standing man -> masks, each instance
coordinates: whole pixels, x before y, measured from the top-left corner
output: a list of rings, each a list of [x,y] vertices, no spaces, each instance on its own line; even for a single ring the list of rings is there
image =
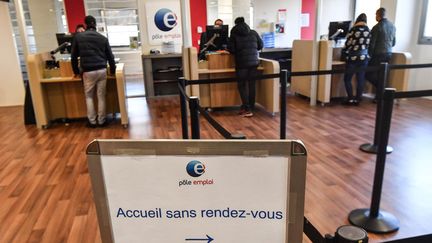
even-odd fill
[[[258,73],[257,68],[259,64],[259,57],[258,50],[263,49],[263,42],[257,32],[251,29],[245,22],[244,17],[239,17],[235,19],[235,25],[231,30],[228,49],[233,55],[234,53],[235,61],[236,75],[238,79],[238,88],[242,103],[239,115],[246,117],[252,117],[255,104],[255,80],[253,79]]]
[[[371,56],[371,60],[369,62],[369,66],[377,66],[384,62],[390,62],[391,57],[392,53],[392,47],[395,46],[396,41],[395,36],[396,31],[395,27],[386,17],[386,8],[379,8],[376,12],[376,20],[378,23],[372,28],[371,33],[371,38],[369,48],[369,55]],[[369,72],[367,75],[367,79],[376,87],[378,82],[378,72]]]
[[[85,17],[86,30],[78,35],[75,35],[73,43],[71,57],[73,70],[76,78],[81,72],[83,81],[86,100],[88,123],[89,127],[94,128],[98,125],[103,126],[107,125],[106,116],[106,104],[105,100],[106,96],[107,68],[107,61],[109,62],[111,75],[115,75],[115,62],[113,54],[107,38],[96,31],[96,21],[94,17],[89,15]],[[98,110],[96,115],[96,113],[93,99],[95,90],[96,90],[98,102]],[[80,69],[78,66],[78,57],[80,57]]]

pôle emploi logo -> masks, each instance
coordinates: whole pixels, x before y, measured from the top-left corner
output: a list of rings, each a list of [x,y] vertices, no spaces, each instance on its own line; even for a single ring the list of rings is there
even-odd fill
[[[191,160],[186,166],[186,171],[188,175],[195,178],[199,177],[205,173],[206,169],[205,165],[201,162],[196,160]],[[186,179],[184,179],[179,181],[179,187],[186,186],[197,186],[195,185],[205,186],[214,184],[214,180],[212,179],[200,179],[202,180],[196,179],[192,180]]]
[[[156,24],[157,28],[161,30],[166,32],[172,30],[177,24],[177,17],[175,13],[169,9],[165,8],[161,8],[163,9],[158,10],[155,15],[154,18],[155,26]]]

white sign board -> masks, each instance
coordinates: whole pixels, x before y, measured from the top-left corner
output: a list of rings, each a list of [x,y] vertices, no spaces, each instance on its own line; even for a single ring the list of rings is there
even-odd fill
[[[102,156],[102,160],[108,197],[109,208],[116,242],[182,242],[188,239],[198,238],[206,238],[206,234],[220,242],[285,242],[286,201],[287,197],[287,173],[288,167],[287,158],[281,157],[258,158],[234,156],[208,156],[204,157],[172,156],[152,156],[134,157]],[[188,172],[198,176],[193,177]]]
[[[161,45],[165,42],[172,42],[175,44],[182,44],[181,16],[181,12],[180,5],[179,1],[148,1],[145,6],[146,7],[147,27],[148,36],[150,45]]]
[[[259,243],[263,242],[282,243],[291,242],[287,239],[301,239],[301,223],[303,218],[305,163],[305,155],[299,168],[292,167],[293,163],[290,157],[283,154],[273,154],[267,150],[261,148],[265,142],[252,146],[250,151],[242,151],[248,143],[244,142],[230,144],[223,149],[217,147],[224,142],[199,144],[197,141],[171,142],[165,145],[157,141],[155,147],[149,148],[152,143],[147,141],[143,150],[130,149],[126,146],[116,149],[112,143],[107,146],[111,152],[101,153],[94,162],[89,155],[89,167],[97,206],[102,238],[110,233],[109,242],[150,242],[154,243],[177,242],[195,243],[224,242],[238,242]],[[277,150],[291,152],[287,146],[289,142],[281,140]],[[290,184],[290,178],[298,168],[302,169],[295,174],[301,181]],[[296,187],[301,192],[290,192],[292,187]],[[108,222],[110,229],[103,231]],[[111,151],[120,151],[120,156]],[[188,154],[183,151],[193,151]],[[293,209],[301,211],[295,213]]]

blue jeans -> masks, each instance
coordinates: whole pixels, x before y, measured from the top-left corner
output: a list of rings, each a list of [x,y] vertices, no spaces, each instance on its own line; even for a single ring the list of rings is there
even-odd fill
[[[363,92],[365,81],[365,72],[363,71],[355,72],[357,80],[356,96],[356,100],[360,101],[363,93]],[[353,94],[352,85],[352,77],[354,73],[345,73],[344,78],[345,87],[348,97],[348,99],[352,99],[354,98]],[[357,68],[364,68],[368,66],[368,59],[361,61],[347,61],[346,66],[346,70]]]

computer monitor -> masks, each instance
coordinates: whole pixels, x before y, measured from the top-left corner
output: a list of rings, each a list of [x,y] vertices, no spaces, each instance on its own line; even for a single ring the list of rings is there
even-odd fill
[[[328,36],[330,40],[336,40],[336,41],[340,39],[345,38],[348,33],[351,23],[351,21],[339,21],[337,22],[330,22],[329,27],[329,31]]]
[[[57,42],[59,46],[59,47],[63,45],[63,47],[59,49],[60,53],[64,54],[65,53],[71,53],[71,48],[73,39],[73,35],[64,33],[56,33]],[[65,44],[65,43],[69,43],[70,44]]]
[[[228,25],[219,25],[221,26],[215,25],[210,25],[206,26],[206,43],[209,43],[207,50],[207,51],[211,51],[222,50],[226,49],[228,44]],[[211,43],[208,42],[210,41]]]

